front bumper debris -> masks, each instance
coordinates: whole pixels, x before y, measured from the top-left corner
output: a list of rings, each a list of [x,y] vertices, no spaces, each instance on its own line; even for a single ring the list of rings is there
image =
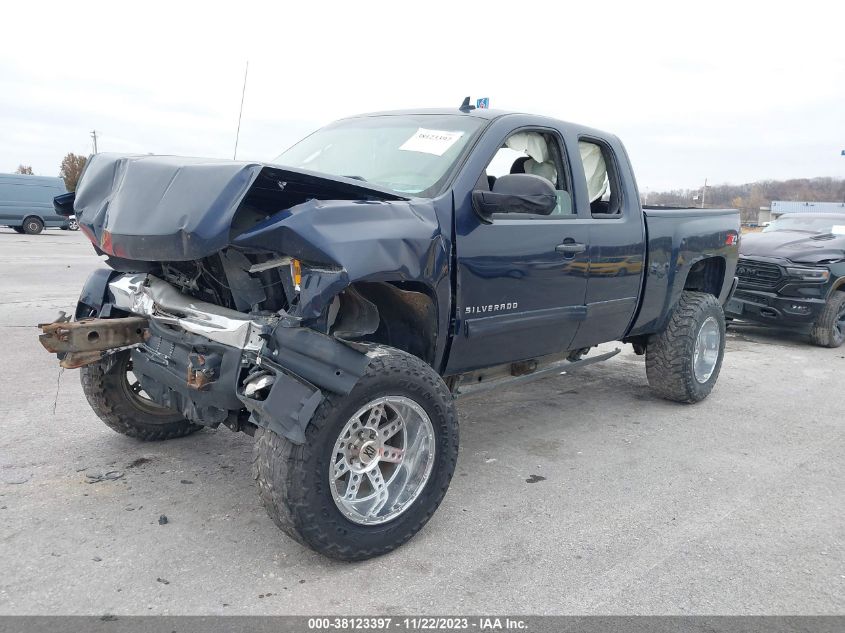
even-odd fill
[[[110,350],[131,348],[133,373],[153,402],[172,408],[193,422],[213,427],[221,423],[240,429],[254,428],[244,422],[274,431],[296,443],[304,443],[306,426],[325,396],[323,390],[348,395],[365,371],[370,361],[366,348],[355,347],[335,338],[301,326],[282,312],[270,315],[251,315],[194,299],[162,280],[147,274],[122,274],[108,282],[107,308],[134,315],[115,319],[87,319],[71,323],[64,314],[56,323],[42,324],[41,342],[47,350],[60,355],[62,367],[73,368],[100,360]]]
[[[159,324],[174,326],[186,331],[232,347],[257,351],[263,344],[261,337],[271,330],[269,326],[278,321],[278,317],[266,317],[261,320],[250,319],[246,314],[206,302],[200,301],[182,293],[173,286],[155,276],[146,274],[126,274],[116,278],[107,285],[114,299],[114,306],[122,310],[154,319]]]
[[[63,312],[56,322],[37,325],[44,332],[39,336],[39,340],[46,350],[60,356],[60,366],[64,368],[77,368],[101,359],[103,351],[134,346],[143,342],[148,333],[149,321],[143,317],[130,317],[110,319],[86,319],[71,322]]]

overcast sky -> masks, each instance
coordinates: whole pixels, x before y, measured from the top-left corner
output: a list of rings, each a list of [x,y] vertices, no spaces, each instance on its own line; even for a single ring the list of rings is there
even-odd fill
[[[845,37],[845,2],[623,2],[449,2],[321,2],[306,3],[215,2],[171,2],[36,2],[3,4],[0,43],[0,172],[11,172],[21,163],[31,165],[38,175],[56,175],[64,153],[91,153],[90,130],[98,130],[100,151],[232,157],[245,61],[250,63],[238,158],[268,160],[312,130],[341,116],[375,110],[459,105],[465,95],[490,97],[491,107],[545,114],[617,133],[626,144],[642,190],[699,187],[706,177],[712,183],[845,175]]]

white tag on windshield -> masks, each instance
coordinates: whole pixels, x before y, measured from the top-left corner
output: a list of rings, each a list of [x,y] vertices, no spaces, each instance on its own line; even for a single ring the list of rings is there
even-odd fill
[[[832,230],[831,228],[831,233],[835,235],[845,235],[845,225],[833,225]]]
[[[399,149],[401,150],[427,153],[439,156],[443,155],[464,133],[463,131],[450,131],[434,130],[423,128],[419,128]]]

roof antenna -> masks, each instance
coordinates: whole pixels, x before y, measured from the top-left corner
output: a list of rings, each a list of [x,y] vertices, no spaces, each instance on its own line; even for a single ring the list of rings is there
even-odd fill
[[[463,112],[469,112],[475,109],[476,106],[470,105],[470,97],[468,96],[464,98],[461,106],[460,106],[459,110]]]
[[[235,144],[233,156],[233,160],[236,160],[241,122],[244,99],[247,80],[248,66],[248,60],[247,60],[245,68],[243,87],[242,92],[242,96],[239,113]]]

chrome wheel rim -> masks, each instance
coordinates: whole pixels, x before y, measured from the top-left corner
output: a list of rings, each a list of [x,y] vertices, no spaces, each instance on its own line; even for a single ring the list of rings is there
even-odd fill
[[[347,422],[341,431],[333,449],[329,475],[330,487],[335,504],[346,518],[357,524],[370,525],[385,523],[394,519],[407,510],[421,494],[431,474],[435,456],[435,440],[432,422],[422,407],[411,399],[400,396],[386,396],[371,401],[356,412]]]
[[[707,382],[711,377],[717,365],[720,347],[720,330],[717,320],[711,316],[706,319],[700,329],[696,339],[693,361],[694,374],[697,381],[702,384]]]

